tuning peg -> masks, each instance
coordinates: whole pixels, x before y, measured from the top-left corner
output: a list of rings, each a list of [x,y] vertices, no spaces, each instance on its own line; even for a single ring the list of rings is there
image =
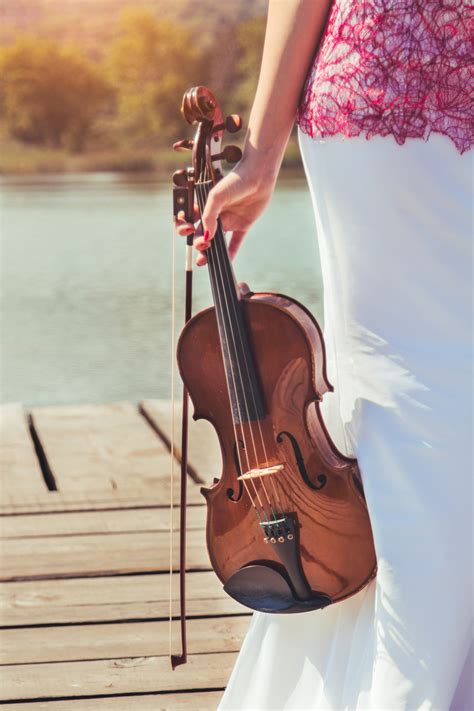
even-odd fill
[[[241,160],[242,156],[242,151],[238,146],[228,145],[224,149],[221,153],[211,156],[213,161],[218,160],[224,160],[229,163],[236,163]]]
[[[188,139],[184,139],[173,144],[173,149],[177,151],[181,151],[192,150],[193,146],[193,140]]]
[[[233,114],[226,117],[224,123],[217,124],[213,129],[213,132],[217,132],[219,131],[226,130],[230,133],[236,133],[242,128],[243,122],[242,118],[238,114]]]
[[[230,163],[236,163],[240,161],[242,157],[242,150],[237,146],[229,145],[224,148],[223,153],[223,159]]]
[[[178,187],[187,187],[189,180],[188,175],[186,170],[177,170],[173,175],[173,184]]]
[[[225,122],[225,127],[229,133],[235,133],[239,131],[242,127],[243,123],[242,119],[238,114],[233,114],[226,117]]]

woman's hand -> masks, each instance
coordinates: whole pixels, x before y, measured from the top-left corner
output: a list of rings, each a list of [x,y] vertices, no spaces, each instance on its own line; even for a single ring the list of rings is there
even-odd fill
[[[200,254],[197,260],[198,266],[206,263],[205,252],[215,233],[217,216],[220,216],[224,230],[233,232],[229,247],[231,258],[235,255],[249,228],[266,207],[270,199],[284,152],[296,115],[299,99],[307,72],[323,32],[328,13],[334,0],[293,0],[289,3],[278,0],[269,0],[269,6],[262,62],[257,90],[250,116],[242,159],[233,171],[224,178],[211,190],[202,219],[204,226],[199,225],[194,243]],[[185,235],[195,231],[194,225],[185,222],[182,217],[177,220],[178,233]],[[197,212],[194,220],[200,220]]]
[[[188,235],[195,232],[194,246],[200,253],[195,263],[199,266],[206,264],[205,250],[209,247],[215,234],[217,223],[217,218],[220,217],[223,229],[233,233],[228,246],[231,259],[235,256],[248,230],[264,210],[270,200],[274,188],[276,177],[276,171],[270,171],[267,164],[263,163],[265,174],[256,160],[246,161],[244,156],[235,169],[226,176],[210,190],[200,225],[197,208],[195,214],[197,227],[185,221],[181,212],[178,216],[177,223],[177,230],[180,235]],[[274,172],[275,178],[267,179]]]

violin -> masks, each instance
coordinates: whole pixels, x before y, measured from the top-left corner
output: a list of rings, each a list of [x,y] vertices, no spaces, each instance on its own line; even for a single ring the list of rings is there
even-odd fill
[[[188,318],[177,343],[177,362],[184,386],[194,405],[194,419],[207,419],[216,430],[222,454],[222,474],[208,487],[201,488],[207,504],[206,542],[211,564],[228,595],[252,610],[280,614],[298,613],[324,608],[359,592],[376,574],[376,558],[370,521],[357,460],[340,453],[328,433],[319,406],[325,393],[334,390],[327,377],[325,347],[321,329],[309,310],[291,297],[275,293],[242,293],[237,285],[220,220],[206,255],[214,305]],[[235,132],[242,125],[239,116],[224,117],[214,95],[205,87],[195,87],[185,93],[181,109],[185,120],[197,128],[193,140],[180,141],[175,148],[192,150],[192,167],[174,173],[174,214],[183,209],[189,221],[193,221],[195,199],[202,215],[210,190],[223,176],[222,160],[239,161],[241,151],[232,145],[222,149],[223,131]],[[192,235],[188,240],[188,248],[192,250]]]

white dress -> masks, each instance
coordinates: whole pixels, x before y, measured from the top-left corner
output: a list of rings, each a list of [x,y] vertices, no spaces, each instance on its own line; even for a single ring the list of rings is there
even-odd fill
[[[461,155],[447,136],[433,133],[427,142],[416,137],[399,146],[392,136],[311,138],[300,132],[300,144],[313,200],[323,276],[325,329],[329,378],[336,391],[325,396],[322,410],[334,441],[344,453],[358,457],[372,523],[379,568],[376,580],[356,596],[320,611],[289,616],[255,613],[219,710],[231,709],[398,710],[424,709],[470,711],[474,706],[469,686],[472,658],[467,659],[471,641],[472,505],[472,331],[471,172],[472,150]]]

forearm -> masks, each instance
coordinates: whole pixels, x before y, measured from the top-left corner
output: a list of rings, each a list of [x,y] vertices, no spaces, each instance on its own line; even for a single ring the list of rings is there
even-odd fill
[[[204,234],[195,240],[195,247],[203,252],[208,248],[215,233],[218,216],[225,231],[233,232],[228,251],[233,257],[250,227],[262,213],[270,199],[286,145],[295,119],[298,102],[309,66],[324,29],[329,9],[333,0],[269,0],[269,7],[263,55],[257,91],[251,112],[242,158],[234,169],[230,172],[211,189],[202,218]],[[205,255],[201,254],[197,263],[202,265],[206,260]],[[186,224],[182,227],[189,229],[193,225]]]
[[[278,171],[283,155],[296,115],[298,101],[308,69],[316,47],[321,37],[332,0],[269,0],[268,16],[262,61],[257,91],[251,112],[245,144],[244,157],[256,156],[274,171]]]

